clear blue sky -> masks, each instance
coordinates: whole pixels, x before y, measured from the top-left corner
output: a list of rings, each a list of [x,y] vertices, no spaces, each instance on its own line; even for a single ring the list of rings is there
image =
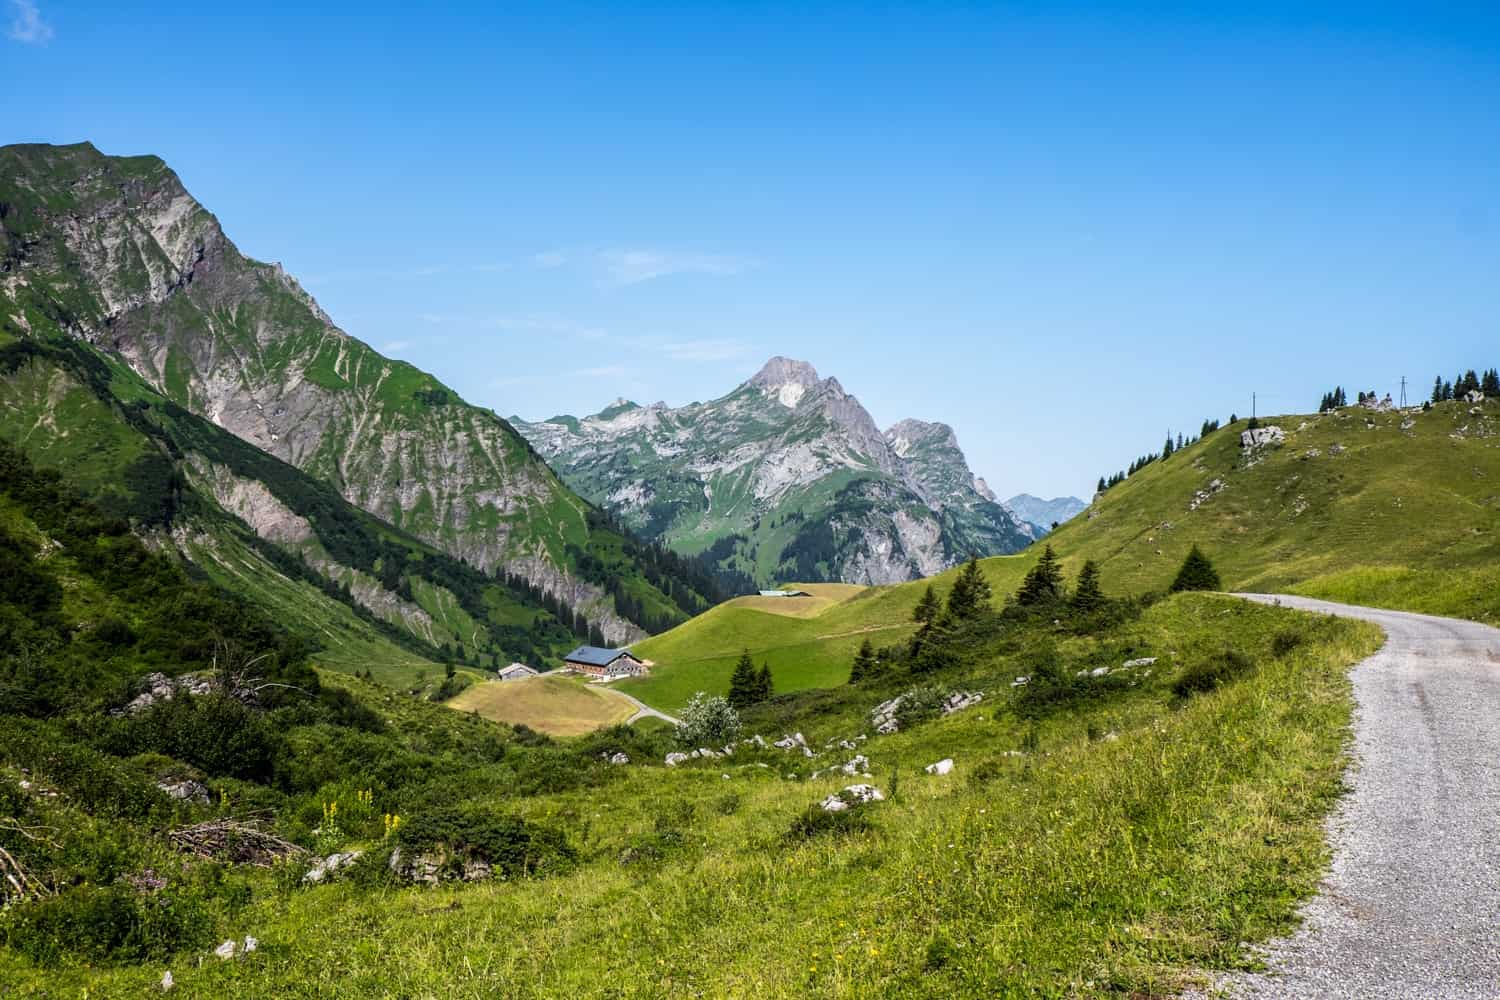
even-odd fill
[[[1436,372],[1500,364],[1500,16],[1498,5],[1246,3],[1128,5],[547,5],[401,6],[201,5],[192,9],[44,0],[4,0],[2,141],[92,141],[106,152],[161,154],[251,256],[284,262],[350,333],[433,372],[474,401],[529,418],[596,411],[617,396],[680,403],[722,394],[777,352],[809,360],[862,399],[883,427],[907,415],[953,423],[976,470],[1003,492],[1080,493],[1173,431],[1247,409],[1254,390],[1268,411],[1307,411],[1334,382],[1386,392],[1405,373],[1424,394]]]

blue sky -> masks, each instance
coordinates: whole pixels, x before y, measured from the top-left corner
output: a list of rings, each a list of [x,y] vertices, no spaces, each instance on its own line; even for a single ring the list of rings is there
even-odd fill
[[[1500,17],[1497,5],[1243,4],[1066,5],[566,5],[349,6],[227,5],[183,9],[47,0],[4,0],[2,142],[91,140],[106,152],[161,154],[249,255],[284,263],[350,333],[433,372],[473,401],[529,418],[596,411],[617,396],[676,404],[723,394],[775,353],[805,358],[860,397],[883,427],[909,415],[953,423],[975,469],[1001,492],[1088,493],[1096,478],[1207,417],[1247,412],[1252,391],[1270,412],[1309,410],[1332,384],[1392,391],[1403,373],[1424,393],[1436,372],[1500,364]]]

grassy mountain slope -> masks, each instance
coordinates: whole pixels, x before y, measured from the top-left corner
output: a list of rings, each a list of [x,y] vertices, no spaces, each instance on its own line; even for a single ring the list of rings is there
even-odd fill
[[[532,603],[528,594],[493,580],[348,504],[336,491],[161,397],[130,370],[77,341],[13,337],[0,345],[0,397],[5,403],[0,436],[23,448],[39,465],[60,470],[108,513],[127,520],[160,544],[177,549],[204,575],[268,610],[277,621],[322,645],[319,662],[351,670],[370,670],[391,680],[406,680],[448,651],[488,666],[512,657],[549,661],[576,640],[571,615],[566,626]]]
[[[15,950],[0,949],[0,976],[21,989],[96,996],[136,995],[152,987],[167,967],[187,994],[281,997],[400,995],[555,997],[612,994],[890,997],[1167,996],[1194,978],[1194,969],[1241,965],[1243,944],[1288,929],[1298,900],[1313,891],[1323,862],[1322,818],[1337,794],[1349,715],[1344,668],[1378,641],[1368,627],[1193,595],[1161,603],[1138,620],[1089,638],[1052,636],[1063,665],[1119,660],[1130,650],[1191,662],[1232,642],[1256,659],[1258,670],[1216,691],[1178,703],[1167,690],[1168,672],[1038,716],[1025,714],[1005,683],[1029,660],[1026,651],[981,655],[930,680],[993,692],[981,706],[862,744],[886,799],[842,831],[811,831],[799,818],[808,806],[852,781],[843,775],[808,777],[846,754],[809,762],[774,750],[672,769],[651,766],[603,767],[608,789],[585,785],[506,800],[521,817],[563,830],[579,854],[571,869],[473,886],[393,889],[354,879],[308,888],[243,869],[228,876],[250,886],[246,902],[219,926],[259,938],[258,952],[236,962],[196,962],[193,948],[143,964],[69,962],[45,969]],[[880,689],[846,688],[834,695],[776,705],[817,745],[856,733]],[[467,780],[480,796],[506,796],[490,777],[503,763],[474,767]],[[1303,638],[1291,655],[1273,655],[1270,636],[1292,630]],[[953,774],[929,777],[919,768],[944,756],[956,759]],[[778,735],[782,719],[766,715],[755,729]],[[378,809],[391,802],[376,778]]]
[[[568,490],[509,424],[488,410],[468,405],[429,375],[379,354],[341,330],[282,268],[245,258],[163,162],[153,157],[109,157],[82,143],[75,146],[18,145],[0,148],[0,314],[22,337],[79,337],[118,357],[167,398],[329,485],[356,506],[480,570],[511,572],[584,613],[613,640],[629,639],[706,607],[706,596],[668,564],[647,565],[593,508]],[[582,566],[602,548],[621,555],[606,582]]]
[[[1286,442],[1246,451],[1240,444],[1247,420],[1227,426],[1165,459],[1154,462],[1095,499],[1092,507],[1022,554],[980,561],[998,605],[1013,593],[1045,544],[1055,547],[1071,580],[1086,558],[1099,562],[1105,591],[1120,594],[1167,589],[1191,546],[1199,545],[1212,557],[1227,589],[1292,592],[1319,597],[1500,623],[1500,399],[1480,404],[1442,403],[1425,412],[1399,413],[1350,408],[1321,415],[1293,415],[1261,420],[1284,431]],[[697,689],[724,692],[735,660],[743,650],[770,664],[779,691],[841,684],[858,645],[868,637],[877,647],[902,641],[914,631],[910,614],[929,582],[942,597],[956,573],[950,571],[926,581],[872,589],[804,621],[790,621],[733,601],[634,648],[659,664],[648,678],[625,682],[632,693],[661,708],[679,708]]]

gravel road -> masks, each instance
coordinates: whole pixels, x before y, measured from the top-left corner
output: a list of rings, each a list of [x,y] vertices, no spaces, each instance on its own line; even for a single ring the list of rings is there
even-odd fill
[[[1266,974],[1228,976],[1217,985],[1227,996],[1250,998],[1423,998],[1500,998],[1500,630],[1470,622],[1327,603],[1303,598],[1241,595],[1253,600],[1365,619],[1379,624],[1389,636],[1385,648],[1352,671],[1357,710],[1351,789],[1329,823],[1334,862],[1319,894],[1304,908],[1304,925],[1292,936],[1269,946]]]

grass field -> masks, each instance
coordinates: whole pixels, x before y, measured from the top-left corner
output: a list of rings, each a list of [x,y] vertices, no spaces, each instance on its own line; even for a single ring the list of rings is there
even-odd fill
[[[264,873],[226,934],[254,934],[260,950],[241,961],[171,962],[180,995],[245,997],[839,997],[1152,997],[1169,995],[1197,977],[1194,969],[1242,966],[1245,945],[1288,929],[1298,900],[1314,891],[1327,856],[1321,822],[1340,791],[1350,712],[1345,668],[1379,644],[1374,628],[1209,596],[1172,598],[1110,638],[1111,650],[1130,648],[1163,656],[1158,680],[1030,722],[1011,711],[1005,678],[1025,665],[1001,660],[962,680],[991,692],[979,707],[865,744],[877,784],[887,792],[867,832],[803,839],[787,835],[794,816],[850,778],[788,779],[748,761],[619,769],[606,794],[592,788],[512,802],[519,814],[564,827],[583,853],[576,871],[564,877],[376,892],[347,882],[302,889]],[[37,969],[0,950],[0,981],[23,996],[140,996],[154,988],[166,966]],[[1165,689],[1176,668],[1229,643],[1244,649],[1258,667],[1230,685],[1179,704]],[[859,717],[870,697],[846,687],[847,710],[807,729],[812,743],[851,734],[839,719]],[[1279,659],[1269,649],[1273,634],[1299,629],[1307,641]],[[945,778],[921,774],[922,765],[951,755],[957,768]],[[1067,654],[1087,656],[1096,639],[1069,640]]]
[[[483,717],[512,725],[523,725],[554,736],[575,736],[627,721],[638,710],[632,703],[602,685],[591,685],[576,676],[542,674],[535,677],[511,681],[486,681],[470,686],[446,704],[461,712],[476,712]]]

